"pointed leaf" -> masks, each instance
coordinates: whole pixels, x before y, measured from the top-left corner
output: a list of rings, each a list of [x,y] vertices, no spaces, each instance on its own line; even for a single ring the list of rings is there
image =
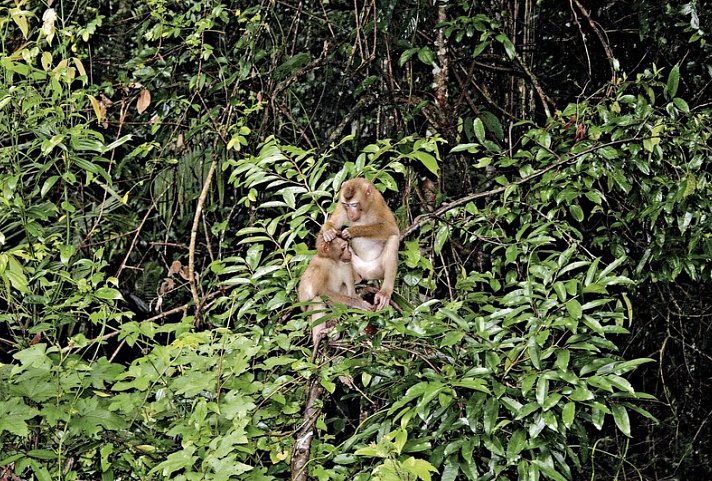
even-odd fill
[[[614,419],[616,425],[621,432],[625,435],[629,437],[631,436],[631,429],[629,417],[627,411],[625,407],[621,405],[615,405],[611,408]]]
[[[570,428],[572,425],[575,417],[576,407],[576,403],[572,402],[568,402],[562,410],[562,420],[566,428]]]
[[[485,134],[485,130],[483,122],[480,118],[476,118],[473,123],[474,131],[475,135],[477,139],[480,143],[484,142],[486,133]]]

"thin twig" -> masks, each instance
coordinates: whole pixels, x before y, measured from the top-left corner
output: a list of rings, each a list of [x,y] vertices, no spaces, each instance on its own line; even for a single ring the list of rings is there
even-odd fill
[[[611,47],[600,28],[592,18],[589,13],[579,0],[573,0],[573,1],[579,10],[596,34],[604,50],[605,50],[611,72],[611,83],[613,86],[616,82],[617,77],[615,61],[616,61]]]
[[[128,249],[124,258],[115,275],[116,278],[119,279],[124,269],[125,269],[130,256],[134,249],[144,226],[156,205],[156,202],[152,202],[145,214],[139,225],[136,229],[135,234]],[[161,196],[164,194],[162,192]]]

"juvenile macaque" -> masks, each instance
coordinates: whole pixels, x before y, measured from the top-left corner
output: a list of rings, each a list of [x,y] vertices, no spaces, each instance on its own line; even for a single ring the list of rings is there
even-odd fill
[[[300,302],[317,301],[305,307],[306,310],[315,311],[312,317],[312,339],[315,349],[328,330],[334,327],[336,321],[332,319],[316,324],[324,317],[328,315],[325,311],[326,305],[343,304],[353,308],[372,310],[374,306],[357,296],[355,289],[355,276],[352,266],[352,254],[347,242],[339,237],[334,238],[331,242],[325,242],[323,235],[318,234],[316,254],[301,277],[298,289],[298,298]]]
[[[387,306],[392,296],[398,264],[399,236],[400,232],[393,214],[374,185],[364,178],[355,178],[343,183],[339,196],[339,202],[331,216],[322,228],[322,234],[325,241],[329,242],[338,238],[340,230],[344,225],[348,226],[340,234],[343,239],[350,240],[353,253],[352,261],[353,269],[361,279],[374,280],[383,280],[380,290],[374,296],[374,307],[379,310]]]

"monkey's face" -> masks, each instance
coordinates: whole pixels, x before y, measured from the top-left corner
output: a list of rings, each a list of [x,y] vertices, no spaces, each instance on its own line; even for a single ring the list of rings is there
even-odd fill
[[[356,222],[360,219],[361,215],[361,211],[360,202],[341,202],[345,210],[346,210],[347,216],[350,222]]]
[[[337,238],[332,241],[333,243],[333,249],[338,252],[338,258],[343,262],[347,263],[351,262],[352,258],[352,254],[347,241],[340,238]]]

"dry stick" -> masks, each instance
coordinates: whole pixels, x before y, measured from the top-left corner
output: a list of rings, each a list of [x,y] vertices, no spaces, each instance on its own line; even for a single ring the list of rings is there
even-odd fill
[[[140,224],[137,228],[134,236],[127,252],[115,276],[118,280],[122,272],[126,267],[129,258],[135,246],[142,231],[143,227],[152,211],[157,208],[157,202],[168,190],[168,186],[164,191],[160,193],[157,199],[153,200],[151,205],[146,213],[143,218]]]
[[[146,222],[153,210],[156,205],[154,201],[147,211],[136,230],[136,231],[128,250],[120,266],[115,275],[116,278],[119,279],[123,271],[126,267],[126,265],[131,254],[134,249],[139,237]]]
[[[307,481],[307,466],[309,459],[311,445],[314,434],[314,426],[322,410],[316,407],[316,402],[320,400],[323,389],[319,382],[318,376],[315,376],[310,379],[307,394],[304,416],[304,421],[300,429],[297,431],[290,465],[291,471],[291,481]],[[318,345],[314,347],[318,350]]]
[[[86,235],[84,243],[89,240],[93,233],[98,227],[103,217],[107,198],[108,196],[110,186],[108,184],[104,184],[104,190],[103,197],[95,223]],[[120,139],[121,134],[124,122],[129,105],[125,105],[121,108],[119,126],[116,136],[116,140]],[[116,151],[116,149],[112,149],[109,161],[108,175],[110,175],[114,162]]]
[[[579,32],[586,56],[587,62],[589,79],[593,76],[592,72],[591,57],[589,51],[585,33],[584,32],[581,24],[579,21],[579,17],[575,12],[573,4],[573,0],[570,0],[570,9]]]
[[[549,107],[549,100],[542,88],[535,74],[531,70],[523,59],[515,52],[515,58],[517,62],[520,67],[529,78],[541,102],[545,112],[547,118],[551,118],[551,113]]]
[[[212,180],[216,171],[218,162],[217,158],[213,154],[213,158],[198,201],[191,231],[189,247],[188,269],[189,283],[194,304],[194,325],[200,325],[202,301],[198,292],[198,285],[195,274],[195,250],[202,211],[207,198]],[[209,118],[215,130],[218,134],[226,146],[228,142],[224,135],[222,130],[210,113]],[[206,112],[211,112],[201,95],[196,94],[204,107]],[[229,116],[232,111],[230,108]]]
[[[201,308],[201,301],[197,287],[197,282],[195,276],[195,250],[202,211],[209,192],[211,182],[217,167],[218,160],[214,157],[212,161],[197,204],[192,227],[189,246],[188,269],[189,283],[194,303],[194,313],[195,319],[194,323],[196,326],[200,324]]]
[[[369,95],[362,96],[355,106],[346,114],[342,120],[334,129],[327,139],[324,145],[325,150],[329,148],[333,144],[335,144],[342,135],[342,133],[355,117],[361,113],[362,109],[366,106],[370,106],[376,99]]]
[[[573,162],[580,157],[605,147],[622,144],[629,142],[636,138],[627,138],[595,146],[573,155],[571,157],[562,159],[558,154],[540,144],[538,144],[560,160],[528,176],[500,187],[488,191],[471,194],[444,205],[434,211],[417,216],[409,227],[402,231],[400,235],[401,240],[406,237],[426,223],[432,218],[437,218],[446,212],[474,200],[499,194],[503,192],[509,187],[523,184],[565,164]]]

